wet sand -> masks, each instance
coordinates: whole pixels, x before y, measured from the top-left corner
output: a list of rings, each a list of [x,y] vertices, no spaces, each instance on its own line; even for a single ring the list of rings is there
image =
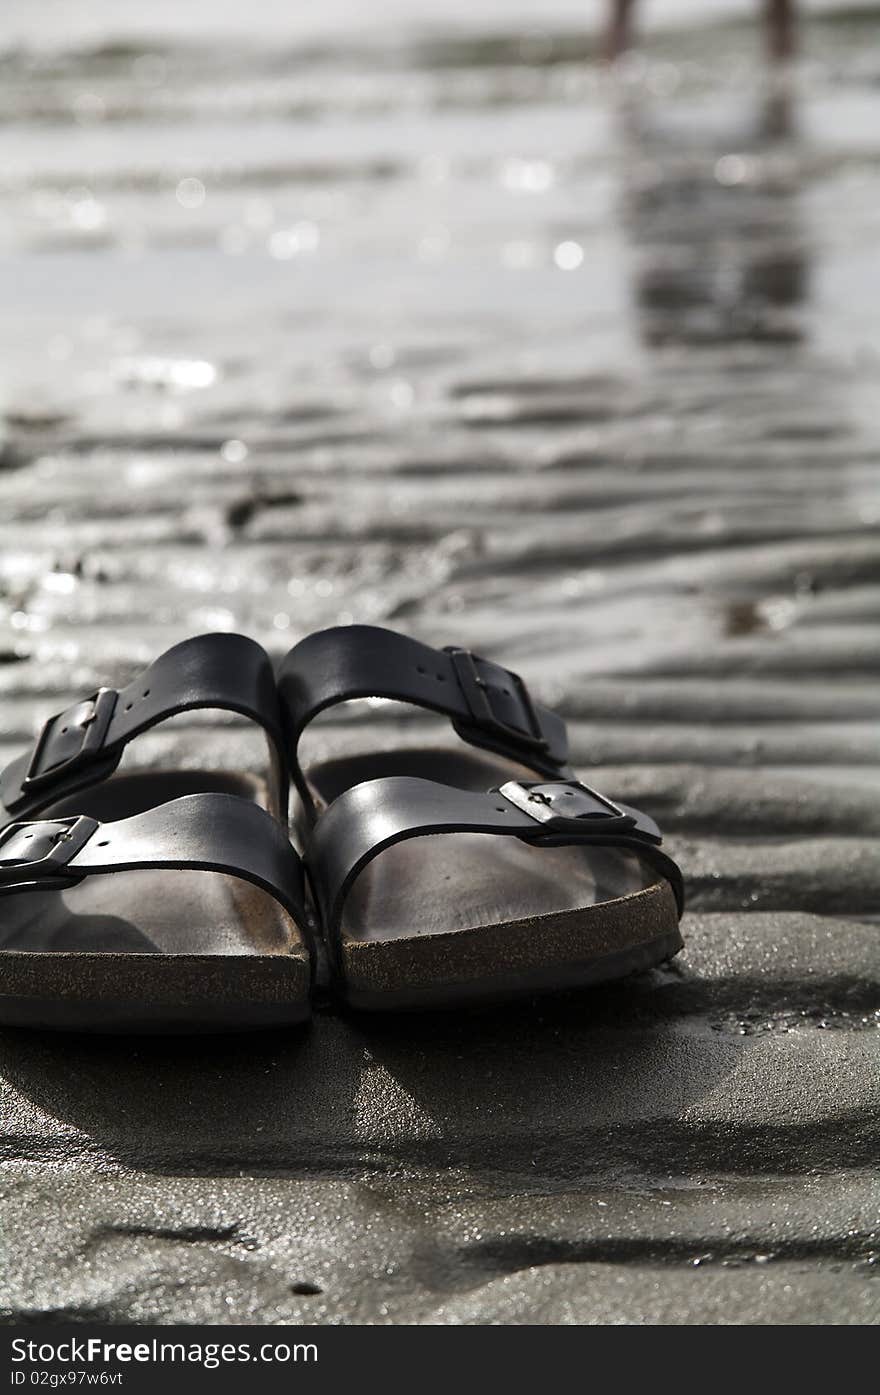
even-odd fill
[[[101,682],[121,684],[174,640],[205,629],[244,629],[279,655],[311,628],[350,621],[386,623],[441,644],[458,641],[513,666],[570,720],[577,766],[591,783],[656,815],[687,874],[686,952],[670,967],[611,988],[481,1013],[382,1022],[321,1009],[311,1029],[236,1040],[128,1041],[0,1032],[4,1222],[0,1308],[7,1318],[136,1321],[876,1322],[880,870],[878,866],[880,517],[876,236],[880,189],[877,18],[830,6],[805,24],[803,57],[787,90],[767,86],[750,13],[733,4],[710,26],[700,5],[678,2],[612,82],[596,67],[597,37],[568,3],[542,12],[543,31],[488,0],[421,21],[387,3],[370,33],[339,3],[308,30],[273,5],[256,33],[222,10],[158,6],[150,23],[97,4],[82,16],[13,2],[0,68],[0,235],[4,349],[0,395],[0,761],[13,757],[48,715]],[[131,764],[260,765],[259,743],[233,726],[187,719],[140,739]],[[423,740],[432,727],[375,707],[319,728],[314,753]]]

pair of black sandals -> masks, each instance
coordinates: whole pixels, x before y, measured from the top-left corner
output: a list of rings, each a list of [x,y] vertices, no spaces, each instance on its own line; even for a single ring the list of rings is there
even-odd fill
[[[290,651],[276,673],[264,649],[243,635],[209,634],[178,643],[120,692],[104,687],[46,722],[33,748],[0,775],[0,1019],[8,1023],[93,1030],[205,1030],[281,1025],[306,1018],[316,981],[362,1009],[417,1009],[597,983],[661,963],[681,949],[682,878],[651,818],[579,783],[569,765],[565,723],[532,699],[519,676],[460,647],[437,650],[387,629],[346,625],[313,634]],[[127,773],[117,769],[128,742],[166,719],[195,709],[218,709],[248,718],[262,729],[269,747],[268,776],[186,769]],[[448,717],[459,743],[341,755],[302,768],[300,738],[321,711],[355,699],[386,699]],[[287,827],[292,783],[294,841]]]

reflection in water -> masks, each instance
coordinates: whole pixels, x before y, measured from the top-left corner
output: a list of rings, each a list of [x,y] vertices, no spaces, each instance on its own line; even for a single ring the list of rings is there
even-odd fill
[[[635,290],[642,332],[648,343],[798,342],[803,332],[799,309],[806,298],[808,280],[804,236],[799,222],[797,172],[789,148],[794,129],[790,93],[780,86],[760,100],[760,111],[750,130],[733,133],[702,132],[699,121],[689,120],[686,128],[665,126],[628,100],[623,115],[630,175],[625,195],[624,221],[640,255]]]

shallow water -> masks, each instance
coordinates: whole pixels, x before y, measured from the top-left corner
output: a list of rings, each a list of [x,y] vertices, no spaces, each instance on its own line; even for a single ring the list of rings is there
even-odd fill
[[[10,658],[92,666],[144,660],[163,642],[198,628],[244,627],[279,650],[315,624],[386,619],[504,653],[564,700],[586,673],[724,672],[755,661],[785,673],[818,653],[872,640],[876,616],[878,158],[876,14],[830,8],[805,25],[802,62],[785,92],[767,85],[750,10],[680,5],[648,11],[646,48],[610,80],[596,67],[597,36],[573,4],[542,11],[542,28],[487,0],[455,10],[387,4],[369,26],[359,8],[337,4],[305,20],[268,5],[253,26],[231,7],[85,8],[13,5],[0,65],[0,222],[3,256],[4,537],[0,575]]]
[[[4,699],[0,754],[11,753],[79,689],[124,680],[175,639],[206,629],[244,629],[279,654],[315,626],[384,621],[444,644],[453,639],[505,659],[572,720],[575,756],[700,838],[689,869],[698,905],[823,909],[824,886],[805,888],[795,845],[780,890],[767,867],[717,851],[718,816],[731,820],[728,783],[751,771],[731,823],[738,837],[775,841],[797,832],[855,831],[880,770],[875,683],[878,665],[878,224],[880,160],[878,16],[873,8],[811,10],[791,74],[767,72],[750,8],[677,5],[645,12],[643,48],[608,74],[597,61],[599,12],[558,3],[535,24],[495,2],[440,12],[388,3],[368,25],[359,7],[335,2],[319,19],[266,5],[256,26],[234,8],[13,6],[0,61],[0,225],[4,307],[0,698]],[[228,731],[203,719],[135,742],[126,759],[228,761]],[[875,881],[852,872],[847,844],[836,878],[857,916],[880,914]],[[370,708],[370,728],[399,741],[388,711]]]
[[[575,759],[594,784],[657,815],[687,876],[686,952],[672,967],[602,992],[473,1017],[366,1023],[320,1012],[310,1033],[235,1043],[107,1043],[0,1032],[9,1195],[22,1252],[0,1294],[2,1313],[137,1320],[244,1321],[872,1321],[878,1312],[865,1267],[876,1251],[878,809],[880,325],[880,52],[876,6],[809,5],[799,64],[785,84],[763,72],[751,5],[650,4],[644,49],[610,77],[596,66],[598,4],[504,2],[231,6],[6,1],[0,63],[0,411],[0,761],[13,756],[46,716],[100,683],[123,683],[173,640],[206,629],[245,629],[280,654],[312,627],[354,620],[393,624],[439,644],[457,641],[510,662],[570,718]],[[254,764],[256,750],[235,730],[199,718],[133,742],[133,763]],[[377,707],[317,734],[317,750],[423,740],[423,728]]]

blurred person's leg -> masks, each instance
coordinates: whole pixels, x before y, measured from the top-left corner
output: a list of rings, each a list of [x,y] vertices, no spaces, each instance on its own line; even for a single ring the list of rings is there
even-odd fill
[[[636,0],[611,0],[609,20],[604,43],[604,54],[606,61],[613,61],[632,45],[633,28],[632,19]]]
[[[795,30],[796,14],[794,0],[763,0],[764,9],[765,35],[768,54],[772,61],[782,62],[792,57],[795,49]]]

